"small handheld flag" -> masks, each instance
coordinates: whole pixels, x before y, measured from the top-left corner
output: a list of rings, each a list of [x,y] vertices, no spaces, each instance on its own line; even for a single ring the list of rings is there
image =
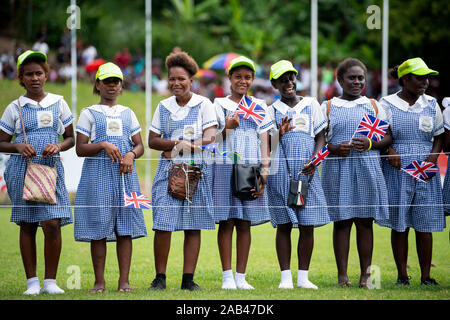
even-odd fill
[[[369,114],[365,114],[360,122],[358,127],[354,134],[359,133],[376,142],[379,142],[386,134],[389,127],[389,123],[373,116]]]
[[[312,159],[311,161],[316,167],[327,157],[330,152],[329,153],[328,147],[326,144]]]
[[[425,161],[418,161],[414,160],[411,164],[401,169],[413,177],[423,182],[427,181],[426,180],[431,178],[439,172],[438,168],[434,163]]]
[[[239,103],[238,108],[237,106],[236,112],[241,118],[254,120],[253,121],[258,125],[260,125],[264,119],[266,114],[265,110],[263,107],[252,101],[253,100],[245,95],[244,95]]]
[[[150,200],[145,196],[142,194],[138,192],[132,192],[129,194],[125,192],[124,193],[124,207],[127,208],[146,209],[150,209],[152,208]]]
[[[219,150],[219,144],[217,143],[214,143],[210,144],[204,145],[197,147],[203,150],[208,151],[214,154],[219,154],[225,157],[231,158],[230,159],[234,162],[236,162],[240,160],[241,159],[241,155],[235,152],[224,152]]]

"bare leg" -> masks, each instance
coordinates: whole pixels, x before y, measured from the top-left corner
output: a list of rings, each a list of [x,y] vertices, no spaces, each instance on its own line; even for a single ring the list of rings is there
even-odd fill
[[[131,262],[132,252],[132,241],[131,236],[117,236],[117,241],[116,250],[118,259],[119,271],[118,290],[122,292],[127,292],[134,291],[129,285],[129,274]]]
[[[45,270],[45,279],[56,279],[56,276],[58,267],[62,244],[60,224],[60,219],[51,219],[53,220],[42,221],[41,223],[44,235],[44,248]]]
[[[36,232],[39,224],[21,223],[20,228],[20,233],[19,237],[20,249],[23,263],[27,279],[31,278],[36,277],[36,266],[37,262],[36,253]]]
[[[292,223],[286,224],[281,224],[277,226],[276,239],[276,248],[278,260],[280,267],[281,272],[285,270],[290,270],[291,250],[291,237]]]
[[[249,221],[236,219],[235,223],[236,225],[236,234],[237,232],[236,243],[237,254],[236,265],[236,272],[240,273],[245,274],[246,267],[247,265],[250,248],[251,242],[251,235],[250,228],[251,222]]]
[[[394,260],[395,261],[398,273],[398,278],[408,278],[407,269],[408,247],[408,240],[409,228],[404,232],[398,232],[394,230],[391,231],[391,243],[393,252]]]
[[[424,232],[420,232],[416,231],[416,245],[418,256],[421,272],[421,281],[423,281],[430,277],[430,272],[432,257],[432,248],[433,244],[432,233]]]
[[[91,255],[94,271],[95,279],[94,288],[88,291],[90,293],[94,293],[98,291],[103,291],[105,287],[105,280],[104,275],[106,256],[107,249],[106,242],[106,237],[105,239],[95,240],[91,240]]]
[[[350,283],[347,272],[348,261],[348,257],[350,244],[350,233],[353,222],[354,221],[352,219],[339,221],[334,222],[333,237],[333,244],[335,256],[338,272],[338,284],[346,286],[350,285]]]
[[[225,221],[220,221],[219,225],[218,236],[218,241],[219,253],[221,261],[223,271],[231,270],[232,252],[232,241],[234,225],[234,219],[230,219]]]
[[[360,282],[360,286],[367,286],[367,281],[370,275],[370,272],[368,272],[368,268],[370,267],[372,259],[373,247],[373,230],[372,226],[373,220],[372,218],[355,218],[355,222],[357,234],[356,233],[357,241],[357,247],[360,260],[360,267],[361,271]]]
[[[309,267],[311,259],[313,249],[314,245],[314,226],[299,226],[300,236],[299,234],[298,249],[298,260],[299,270],[309,270]]]
[[[184,249],[184,253],[183,274],[194,274],[197,264],[201,241],[201,234],[200,230],[185,230]]]
[[[155,269],[157,274],[165,274],[166,272],[167,262],[170,249],[171,241],[171,231],[164,231],[156,230],[154,240],[154,249]]]

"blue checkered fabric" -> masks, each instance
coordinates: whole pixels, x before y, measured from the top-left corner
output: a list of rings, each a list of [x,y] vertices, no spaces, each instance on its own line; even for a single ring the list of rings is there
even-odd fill
[[[25,173],[27,166],[27,160],[21,155],[12,155],[6,165],[4,176],[7,187],[8,194],[12,202],[12,208],[11,221],[19,225],[21,222],[32,223],[59,218],[61,222],[61,226],[69,224],[73,222],[69,199],[65,184],[64,169],[59,157],[46,158],[40,157],[35,157],[32,162],[53,166],[56,162],[57,174],[56,197],[57,203],[53,205],[49,204],[28,201],[22,200]],[[60,110],[59,101],[45,108],[39,108],[33,107],[27,104],[22,106],[23,119],[27,137],[27,142],[35,148],[37,154],[41,155],[47,144],[51,144],[59,142],[59,136],[57,132],[59,115]],[[53,114],[53,122],[52,126],[39,128],[38,123],[38,111],[51,111]],[[15,133],[16,137],[13,143],[24,143],[24,137],[20,128],[20,132]],[[19,113],[18,105],[14,105]]]
[[[214,216],[217,223],[231,218],[235,218],[250,221],[252,225],[257,225],[270,221],[267,198],[267,190],[261,197],[251,201],[243,201],[233,195],[231,190],[232,160],[226,157],[217,157],[214,167],[213,198],[214,198]],[[242,157],[240,163],[254,164],[259,163],[261,156],[259,135],[257,131],[258,127],[253,120],[241,118],[239,127],[229,131],[228,135],[220,145],[220,149],[227,152],[238,152]],[[226,118],[233,112],[222,108]],[[265,126],[272,126],[271,121]],[[263,126],[261,130],[266,129]]]
[[[447,162],[447,167],[446,174],[444,179],[443,188],[443,203],[445,204],[444,207],[444,212],[446,216],[450,215],[450,161]]]
[[[285,157],[280,145],[273,151],[272,158],[272,168],[274,168],[269,176],[267,185],[269,209],[271,217],[271,223],[275,227],[279,224],[291,223],[295,226],[319,226],[324,225],[330,222],[327,206],[318,171],[310,182],[306,202],[306,206],[302,209],[294,209],[287,206],[290,179]],[[305,182],[308,181],[308,177],[300,173],[306,162],[313,156],[315,144],[315,140],[311,133],[315,131],[312,119],[312,106],[307,106],[300,112],[309,115],[309,124],[310,132],[298,131],[292,130],[282,136],[281,143],[285,151],[291,175],[293,179]],[[274,108],[276,123],[280,123],[284,115]],[[288,114],[289,118],[293,116]]]
[[[339,221],[354,218],[373,218],[377,221],[388,219],[388,204],[386,184],[382,173],[379,155],[379,151],[374,149],[365,151],[361,153],[352,149],[348,157],[344,158],[330,154],[322,164],[322,186],[327,200],[329,216],[332,221]],[[363,104],[357,104],[353,107],[339,107],[332,104],[330,108],[329,125],[332,129],[333,135],[327,142],[337,145],[343,142],[349,142],[365,113],[375,116],[375,112],[370,102]],[[359,133],[354,137],[360,137]]]
[[[133,163],[132,174],[126,174],[123,179],[125,186],[123,184],[118,163],[111,161],[106,152],[102,150],[92,158],[85,158],[75,200],[75,222],[74,226],[75,240],[88,242],[92,240],[108,239],[106,241],[116,241],[116,236],[130,236],[134,239],[147,235],[142,209],[124,208],[123,189],[129,192],[140,192],[139,180]],[[133,146],[131,138],[131,110],[127,108],[118,116],[108,118],[120,118],[122,122],[122,136],[107,135],[107,116],[103,113],[88,108],[94,119],[96,130],[96,139],[91,143],[109,142],[118,147],[122,155],[132,150]]]
[[[413,179],[410,175],[391,166],[386,159],[383,159],[383,171],[389,192],[390,215],[388,220],[379,223],[402,233],[406,228],[411,227],[420,232],[440,232],[445,228],[441,183],[439,174],[426,183]],[[391,126],[393,137],[393,148],[401,155],[401,164],[403,168],[414,160],[424,161],[431,151],[433,135],[439,128],[434,127],[431,132],[425,132],[419,129],[419,117],[428,116],[433,118],[435,124],[436,112],[435,99],[420,112],[410,112],[404,111],[389,103],[392,114],[392,122]]]
[[[210,230],[215,229],[215,225],[213,217],[212,188],[211,183],[212,179],[211,174],[210,159],[204,159],[210,156],[205,152],[199,152],[192,155],[186,155],[178,156],[173,159],[173,163],[189,162],[191,160],[202,169],[202,178],[200,178],[197,189],[192,198],[190,203],[186,200],[181,200],[174,198],[168,194],[168,173],[172,162],[162,157],[159,162],[152,187],[153,225],[154,230],[172,231],[189,230],[209,229]],[[183,138],[182,134],[184,126],[189,125],[196,126],[198,118],[200,115],[200,104],[190,108],[188,115],[183,120],[175,121],[170,118],[170,111],[160,103],[160,114],[161,132],[164,139],[177,140]],[[193,140],[199,139],[202,134],[202,128],[196,128]]]

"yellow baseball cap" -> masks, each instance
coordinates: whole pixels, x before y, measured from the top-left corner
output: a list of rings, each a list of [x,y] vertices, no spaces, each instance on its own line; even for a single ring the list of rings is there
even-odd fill
[[[400,65],[397,72],[398,74],[398,78],[400,78],[405,75],[409,73],[411,73],[415,75],[437,75],[440,73],[436,71],[429,68],[421,58],[413,58],[405,61]]]
[[[97,71],[95,80],[102,80],[113,77],[121,79],[123,82],[123,74],[120,68],[116,65],[113,63],[109,62],[100,66]]]
[[[283,74],[290,71],[295,72],[293,73],[298,74],[298,72],[293,66],[291,62],[287,60],[280,60],[271,66],[270,74],[269,78],[270,80],[275,79],[277,79]]]
[[[255,65],[254,65],[253,61],[248,58],[244,56],[240,56],[231,60],[230,64],[227,70],[228,75],[230,71],[230,70],[239,66],[246,66],[253,70],[254,71],[256,71]]]
[[[42,59],[45,62],[47,62],[47,56],[42,52],[37,51],[27,50],[18,57],[17,62],[17,71],[18,71],[20,66],[22,65],[24,61],[30,58],[34,57]]]

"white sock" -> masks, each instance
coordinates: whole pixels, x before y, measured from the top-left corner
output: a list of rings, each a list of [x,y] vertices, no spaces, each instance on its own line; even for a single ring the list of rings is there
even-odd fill
[[[308,280],[308,270],[298,270],[298,276],[297,283],[297,287],[303,288],[318,289],[318,287]]]
[[[281,271],[281,281],[278,288],[283,289],[291,289],[293,288],[293,284],[291,270],[289,269],[287,270],[285,270]]]
[[[236,272],[235,276],[236,286],[239,289],[246,289],[250,290],[255,288],[254,287],[247,283],[246,279],[245,281],[245,275],[247,274],[243,273],[243,274]]]
[[[223,271],[222,285],[222,289],[236,289],[236,284],[234,279],[232,269]]]
[[[40,293],[40,282],[38,278],[39,277],[35,277],[27,279],[27,290],[22,294],[29,295],[36,295]]]
[[[51,294],[60,294],[64,293],[64,290],[57,286],[56,281],[56,279],[44,279],[43,286],[43,292]]]

